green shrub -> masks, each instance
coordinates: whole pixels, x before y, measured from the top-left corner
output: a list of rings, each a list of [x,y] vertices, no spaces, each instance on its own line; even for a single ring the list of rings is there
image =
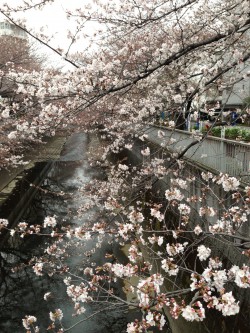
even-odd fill
[[[225,138],[229,138],[230,136],[230,132],[231,128],[226,128],[225,131]]]
[[[246,130],[242,130],[241,133],[242,140],[245,141],[249,142],[250,140],[250,131]]]
[[[241,130],[237,128],[229,128],[227,132],[226,130],[226,138],[231,139],[235,139],[239,136],[241,135]]]
[[[214,136],[219,137],[221,137],[221,128],[219,127],[216,127],[212,128],[211,134]]]
[[[225,131],[225,138],[228,139],[234,140],[239,137],[241,137],[242,141],[250,142],[250,129],[242,129],[235,127],[237,128],[226,128]],[[218,137],[221,137],[221,128],[219,127],[213,127],[211,131],[211,135]]]

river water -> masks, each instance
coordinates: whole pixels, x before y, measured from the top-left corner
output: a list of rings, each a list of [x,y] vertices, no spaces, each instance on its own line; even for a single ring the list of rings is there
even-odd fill
[[[106,312],[102,312],[88,320],[75,325],[80,320],[92,315],[98,308],[88,305],[84,314],[79,317],[72,317],[72,305],[67,297],[65,284],[57,277],[36,276],[29,267],[18,271],[19,264],[23,266],[32,255],[38,256],[44,252],[44,248],[50,243],[49,239],[36,236],[21,240],[12,240],[1,253],[1,275],[2,289],[0,297],[0,333],[17,333],[25,332],[21,319],[28,315],[36,316],[42,332],[46,332],[49,324],[49,312],[59,308],[64,312],[63,323],[65,328],[73,327],[69,332],[76,333],[119,333],[126,332],[128,317],[128,312],[126,308],[116,309]],[[58,221],[64,225],[69,224],[75,226],[90,224],[93,217],[98,218],[99,212],[94,209],[85,213],[77,214],[79,207],[87,200],[78,189],[95,178],[103,177],[102,171],[89,167],[86,155],[89,148],[89,141],[86,135],[79,133],[73,135],[66,143],[60,159],[55,162],[37,194],[22,220],[32,223],[42,223],[45,216],[56,216]],[[83,271],[84,266],[104,263],[103,253],[117,251],[107,237],[99,251],[92,251],[97,240],[92,237],[88,242],[71,244],[69,249],[70,255],[66,260],[72,272],[76,274]],[[51,292],[51,296],[47,302],[42,298],[46,292]],[[114,292],[122,296],[122,286]],[[65,195],[58,195],[63,191]],[[12,267],[16,267],[14,273]]]

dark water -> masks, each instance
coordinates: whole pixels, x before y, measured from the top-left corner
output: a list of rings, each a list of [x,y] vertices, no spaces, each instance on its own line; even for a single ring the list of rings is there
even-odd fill
[[[120,333],[126,331],[127,319],[127,308],[115,308],[106,312],[100,311],[97,315],[86,321],[81,321],[87,317],[102,309],[96,306],[87,305],[85,314],[77,317],[72,317],[72,305],[66,294],[66,287],[59,277],[36,276],[26,264],[32,255],[38,256],[44,252],[44,248],[49,245],[51,240],[45,237],[32,236],[23,240],[13,237],[1,251],[1,262],[0,327],[0,333],[14,333],[25,332],[21,320],[26,315],[32,315],[38,318],[37,324],[41,327],[41,332],[46,332],[49,324],[49,312],[59,308],[64,312],[63,323],[65,328],[75,326],[69,332],[76,333]],[[81,187],[94,179],[102,176],[99,170],[90,169],[86,157],[86,152],[88,148],[88,138],[83,134],[75,134],[68,141],[63,151],[62,157],[53,166],[36,195],[22,219],[31,223],[42,223],[44,217],[56,215],[62,226],[72,225],[70,226],[91,225],[93,218],[98,220],[100,213],[95,209],[77,215],[77,210],[88,200],[79,189]],[[81,273],[86,266],[104,263],[103,253],[117,251],[111,241],[106,235],[102,247],[93,251],[97,240],[93,237],[88,241],[84,243],[73,241],[68,248],[69,257],[62,256],[63,261],[70,266],[71,272],[77,275]],[[51,292],[52,297],[47,302],[42,298],[46,292]],[[121,288],[115,291],[118,295],[122,294]],[[63,191],[65,195],[58,195]],[[80,324],[73,326],[81,320]],[[17,268],[22,265],[22,270]]]

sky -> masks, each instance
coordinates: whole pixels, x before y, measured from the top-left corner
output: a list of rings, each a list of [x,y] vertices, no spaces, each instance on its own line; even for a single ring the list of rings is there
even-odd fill
[[[65,9],[71,9],[80,8],[83,2],[86,3],[86,0],[56,0],[51,4],[46,5],[43,10],[30,10],[25,13],[21,12],[12,16],[16,18],[21,18],[26,20],[26,27],[39,31],[43,27],[45,34],[54,37],[50,40],[50,44],[55,48],[59,47],[65,50],[67,50],[69,44],[69,40],[67,38],[68,29],[74,29],[75,25],[73,21],[69,21],[66,16]],[[21,0],[0,0],[0,8],[7,1],[8,5],[11,6],[21,5],[24,2]],[[81,41],[81,43],[72,47],[72,51],[77,51],[84,50],[85,47],[87,47],[87,39]],[[89,24],[86,28],[88,34],[93,34],[97,27],[93,24]],[[46,50],[43,46],[42,50],[46,53],[51,54],[54,59],[60,61],[57,56],[53,55],[49,50]],[[0,13],[0,21],[4,20],[4,16]],[[38,3],[41,0],[33,0],[34,3]]]

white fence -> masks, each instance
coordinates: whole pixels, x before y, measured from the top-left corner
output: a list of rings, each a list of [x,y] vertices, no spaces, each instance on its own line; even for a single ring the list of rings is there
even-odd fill
[[[217,138],[209,136],[204,139],[200,138],[199,133],[196,134],[180,130],[172,129],[159,126],[148,126],[145,131],[146,134],[149,141],[167,148],[174,152],[180,153],[193,142],[198,139],[202,141],[188,149],[184,156],[185,157],[200,164],[205,168],[211,169],[218,172],[222,172],[238,178],[243,182],[250,182],[250,143],[247,143],[224,139]],[[163,133],[159,133],[160,130]]]

